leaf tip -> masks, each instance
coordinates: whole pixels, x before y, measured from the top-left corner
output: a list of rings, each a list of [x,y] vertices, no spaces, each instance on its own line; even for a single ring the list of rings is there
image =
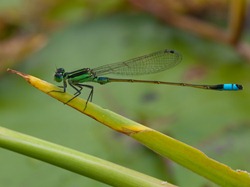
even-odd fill
[[[24,73],[18,71],[8,68],[7,71],[8,72],[19,75],[20,76],[26,79],[28,78],[28,75]]]

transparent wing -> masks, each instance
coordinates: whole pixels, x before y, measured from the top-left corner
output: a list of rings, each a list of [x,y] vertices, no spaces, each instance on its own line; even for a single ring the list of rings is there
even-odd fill
[[[139,75],[155,73],[166,70],[175,66],[180,63],[182,58],[180,54],[177,52],[178,51],[165,49],[165,50],[158,51],[153,53],[135,58],[122,62],[115,63],[102,66],[93,69],[92,72],[97,76],[108,74],[112,74],[131,75]]]

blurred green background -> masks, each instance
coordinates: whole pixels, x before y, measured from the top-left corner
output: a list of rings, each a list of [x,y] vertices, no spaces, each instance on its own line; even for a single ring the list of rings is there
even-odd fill
[[[5,50],[10,51],[8,58],[0,57],[2,67],[6,66],[27,73],[56,84],[53,80],[53,73],[58,66],[70,71],[85,67],[93,68],[106,64],[125,60],[166,48],[178,50],[183,56],[182,63],[173,69],[161,73],[130,78],[204,84],[233,83],[243,84],[245,90],[238,92],[227,92],[211,91],[188,88],[159,85],[116,83],[104,85],[92,84],[95,86],[93,102],[99,105],[157,130],[197,148],[216,160],[225,164],[235,169],[250,170],[250,137],[249,62],[236,52],[233,47],[211,40],[203,38],[186,31],[173,27],[151,15],[134,7],[127,1],[109,0],[104,2],[90,1],[42,1],[2,0],[0,4],[0,25],[9,26],[7,30],[1,30],[0,55]],[[136,170],[181,186],[217,186],[207,180],[143,147],[132,139],[116,132],[58,102],[30,86],[23,80],[15,75],[6,73],[6,68],[2,68],[0,85],[0,106],[1,126],[43,139],[87,153]],[[53,186],[67,187],[74,186],[107,186],[98,182],[33,159],[4,149],[0,149],[0,186],[10,187]],[[18,36],[27,36],[27,33],[42,36],[34,48],[22,52],[17,56],[12,55],[19,44]],[[226,25],[223,15],[218,19],[217,13],[208,19],[220,25]],[[249,41],[249,30],[245,28],[241,41]],[[14,44],[4,49],[6,41],[14,39]],[[80,96],[86,99],[87,91]],[[72,89],[67,90],[74,93]]]

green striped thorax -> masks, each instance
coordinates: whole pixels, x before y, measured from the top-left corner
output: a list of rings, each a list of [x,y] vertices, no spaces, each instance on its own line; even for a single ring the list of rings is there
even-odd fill
[[[93,71],[89,68],[83,68],[75,71],[69,72],[65,72],[64,68],[57,68],[55,73],[54,76],[54,80],[57,82],[62,82],[63,80],[65,81],[67,80],[72,83],[75,84],[87,82],[98,82],[98,79]]]

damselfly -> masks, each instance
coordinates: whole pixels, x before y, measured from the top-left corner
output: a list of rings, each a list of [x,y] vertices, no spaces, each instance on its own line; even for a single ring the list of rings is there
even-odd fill
[[[165,50],[158,51],[150,54],[131,59],[126,61],[110,64],[105,65],[92,69],[88,68],[84,68],[70,72],[66,72],[63,68],[57,68],[54,77],[55,81],[59,82],[63,82],[63,91],[58,92],[65,92],[68,84],[76,90],[74,96],[68,102],[69,102],[81,94],[82,89],[85,87],[90,89],[90,93],[87,99],[85,107],[86,108],[88,101],[92,101],[94,90],[94,86],[85,83],[89,82],[93,82],[101,84],[104,84],[112,82],[121,82],[140,83],[163,84],[167,85],[184,86],[203,89],[225,91],[235,91],[242,90],[243,86],[239,84],[224,84],[208,85],[204,85],[185,83],[167,82],[151,80],[120,79],[116,78],[110,78],[102,75],[110,74],[131,75],[139,75],[155,73],[163,71],[171,68],[175,66],[181,62],[182,57],[177,51],[165,49]]]

